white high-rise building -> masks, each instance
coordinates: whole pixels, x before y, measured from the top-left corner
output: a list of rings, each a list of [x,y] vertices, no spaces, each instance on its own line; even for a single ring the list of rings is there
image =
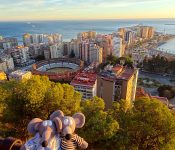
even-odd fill
[[[71,54],[72,50],[74,52],[75,56],[75,57],[79,58],[79,53],[80,55],[79,50],[80,44],[79,40],[73,39],[72,39],[70,43],[69,41],[68,48],[68,54]]]
[[[51,59],[56,58],[64,57],[63,56],[63,44],[61,43],[59,44],[55,44],[51,46],[50,45],[50,49]]]
[[[30,46],[32,44],[40,44],[42,43],[47,44],[51,44],[62,43],[62,35],[60,34],[31,34],[27,33],[23,35],[23,42],[25,46]]]
[[[39,44],[39,35],[37,34],[33,34],[31,35],[32,39],[32,43],[34,43]]]
[[[0,64],[0,71],[7,72],[8,71],[7,66],[5,61],[1,61]]]
[[[88,56],[89,50],[89,40],[85,40],[87,41],[82,41],[80,45],[80,52],[79,50],[80,54],[80,59],[86,62],[89,62],[89,54]]]
[[[9,70],[14,70],[14,62],[12,57],[10,57],[6,59],[6,63],[8,71]]]
[[[63,42],[63,38],[61,34],[56,34],[58,33],[54,34],[51,34],[53,38],[54,43],[62,43]]]
[[[33,43],[32,42],[31,35],[29,33],[27,33],[23,35],[23,40],[24,46],[31,46],[29,45]]]
[[[2,38],[0,41],[0,49],[4,49],[5,50],[18,46],[18,42],[16,38]]]
[[[86,41],[83,41],[80,43],[79,52],[80,59],[88,63],[96,62],[101,63],[102,63],[103,59],[103,48],[97,45],[95,41],[91,40],[92,41],[88,40],[84,40]]]
[[[102,58],[103,60],[102,54],[103,52],[103,48],[100,47],[93,43],[91,43],[89,49],[89,61],[90,63],[95,62],[102,63]]]
[[[0,70],[6,72],[13,70],[14,70],[14,63],[13,59],[10,55],[6,55],[4,54],[3,56],[3,53],[0,57]]]
[[[114,36],[113,39],[113,55],[118,57],[122,57],[122,38],[121,38],[118,36]]]
[[[28,62],[30,58],[29,55],[29,47],[19,46],[15,48],[10,50],[10,54],[11,54],[14,61],[15,65],[19,66],[23,66],[28,65]]]

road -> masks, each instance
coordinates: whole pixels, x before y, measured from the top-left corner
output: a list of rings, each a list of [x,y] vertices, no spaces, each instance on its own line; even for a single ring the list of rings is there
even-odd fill
[[[169,80],[174,79],[175,79],[175,76],[166,75],[168,76],[153,73],[151,73],[143,71],[140,70],[139,73],[139,77],[144,78],[154,79],[155,80],[159,82],[164,85],[168,85],[175,86],[175,83],[174,83]]]

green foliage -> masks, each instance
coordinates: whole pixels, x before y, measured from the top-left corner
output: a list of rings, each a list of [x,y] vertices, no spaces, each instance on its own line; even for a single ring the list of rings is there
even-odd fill
[[[169,100],[175,97],[175,87],[173,87],[168,85],[165,85],[161,86],[157,89],[159,93],[159,96],[164,97],[165,97]]]
[[[77,92],[75,92],[73,87],[69,85],[65,84],[62,85],[58,83],[51,82],[47,77],[37,76],[33,76],[30,80],[22,81],[18,82],[10,81],[6,84],[10,86],[3,86],[5,85],[0,86],[0,94],[2,98],[3,101],[4,98],[3,106],[4,104],[5,108],[3,112],[3,116],[2,121],[4,124],[7,123],[9,127],[9,130],[11,130],[11,134],[13,134],[18,137],[22,136],[24,138],[27,136],[26,129],[28,122],[33,118],[38,117],[42,119],[47,119],[50,114],[54,111],[58,109],[64,110],[65,114],[72,114],[80,110],[80,105],[81,95]],[[7,88],[9,94],[8,95],[3,91]]]
[[[156,99],[151,99],[148,97],[143,97],[135,101],[133,107],[128,108],[128,102],[125,100],[121,100],[113,103],[113,108],[106,111],[104,102],[101,98],[95,97],[89,100],[85,100],[81,101],[81,93],[75,92],[73,87],[67,84],[54,83],[49,81],[47,77],[33,76],[30,80],[26,80],[18,82],[10,81],[0,84],[0,96],[1,112],[3,116],[0,116],[0,134],[3,136],[12,136],[24,139],[28,136],[26,130],[28,122],[33,118],[38,117],[45,120],[53,111],[60,109],[67,115],[72,115],[76,112],[82,111],[86,117],[86,122],[84,127],[80,130],[78,130],[78,134],[87,140],[89,144],[89,149],[100,150],[112,149],[119,150],[172,150],[175,146],[175,112],[170,111],[166,106]],[[172,89],[173,93],[175,91],[173,87]]]
[[[163,56],[157,55],[158,56],[154,56],[150,59],[145,58],[143,62],[143,69],[151,72],[160,73],[167,73],[174,74],[175,72],[175,61],[168,61],[168,59],[167,58]]]
[[[123,61],[125,63],[122,65],[127,66],[132,68],[133,66],[133,61],[130,56],[126,56],[124,57],[120,57],[118,61],[118,65],[119,64]]]
[[[0,87],[0,117],[2,113],[5,108],[5,102],[8,96],[8,94],[7,90],[4,89]]]
[[[108,55],[107,58],[107,64],[115,65],[118,61],[118,58],[116,56],[112,55]]]
[[[94,146],[96,145],[95,143],[100,144],[98,143],[103,143],[103,147],[104,145],[109,143],[104,143],[104,141],[106,141],[110,139],[115,135],[118,130],[119,126],[118,122],[107,112],[104,111],[104,102],[102,99],[95,97],[94,98],[90,100],[86,100],[82,102],[82,112],[85,114],[86,118],[86,123],[84,128],[80,131],[80,135],[81,135],[90,143]]]
[[[79,92],[75,92],[73,87],[67,84],[64,84],[62,85],[64,93],[63,95],[63,99],[61,99],[60,107],[59,107],[65,114],[69,115],[74,113],[80,110],[80,106],[81,98],[82,97],[80,93]]]
[[[175,118],[171,111],[163,104],[157,100],[155,99],[150,99],[146,97],[140,99],[135,102],[134,107],[130,110],[125,112],[120,110],[124,107],[116,103],[114,106],[113,113],[114,118],[119,121],[120,129],[118,133],[117,133],[115,137],[112,138],[113,142],[113,145],[114,149],[126,149],[124,150],[133,149],[146,150],[148,149],[153,150],[157,149],[162,150],[167,148],[167,150],[173,148],[171,147],[175,146],[174,140],[175,130]]]
[[[106,65],[111,64],[109,65],[114,65],[118,64],[130,67],[132,68],[133,66],[133,59],[132,61],[131,57],[127,56],[118,58],[116,56],[112,55],[108,55],[107,57],[107,61]]]

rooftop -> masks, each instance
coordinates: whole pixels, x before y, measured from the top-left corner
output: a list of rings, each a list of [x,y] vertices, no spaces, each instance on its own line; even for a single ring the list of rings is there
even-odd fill
[[[16,47],[9,49],[8,49],[7,53],[9,54],[14,52],[18,52],[24,49],[24,48],[28,48],[29,47],[21,46],[16,46]]]
[[[136,92],[136,98],[145,97],[149,97],[149,95],[145,90],[143,87],[137,87]]]
[[[116,77],[119,79],[124,79],[129,80],[133,75],[135,71],[135,69],[128,68],[124,68],[122,72]]]
[[[82,73],[78,73],[73,80],[72,79],[71,85],[74,85],[72,86],[77,85],[86,86],[93,87],[93,86],[95,83],[97,79],[97,74],[96,73],[88,72],[80,72]]]
[[[131,68],[125,67],[118,65],[114,67],[109,67],[101,72],[99,75],[107,80],[111,80],[112,81],[116,79],[127,80],[128,80],[132,77],[136,70],[137,69],[133,69]]]
[[[116,73],[121,71],[123,68],[122,66],[118,65],[114,67],[113,66],[112,71],[116,72]]]
[[[9,75],[17,76],[21,76],[27,73],[29,73],[29,71],[17,70],[13,72]]]
[[[13,42],[18,40],[15,38],[11,38],[13,37],[9,38],[4,38],[0,39],[0,43],[12,42],[13,40]]]

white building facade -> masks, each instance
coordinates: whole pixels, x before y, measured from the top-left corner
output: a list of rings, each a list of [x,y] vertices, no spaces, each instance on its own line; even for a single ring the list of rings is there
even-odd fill
[[[114,36],[113,39],[113,55],[118,57],[122,57],[122,38],[118,37],[119,36]]]

